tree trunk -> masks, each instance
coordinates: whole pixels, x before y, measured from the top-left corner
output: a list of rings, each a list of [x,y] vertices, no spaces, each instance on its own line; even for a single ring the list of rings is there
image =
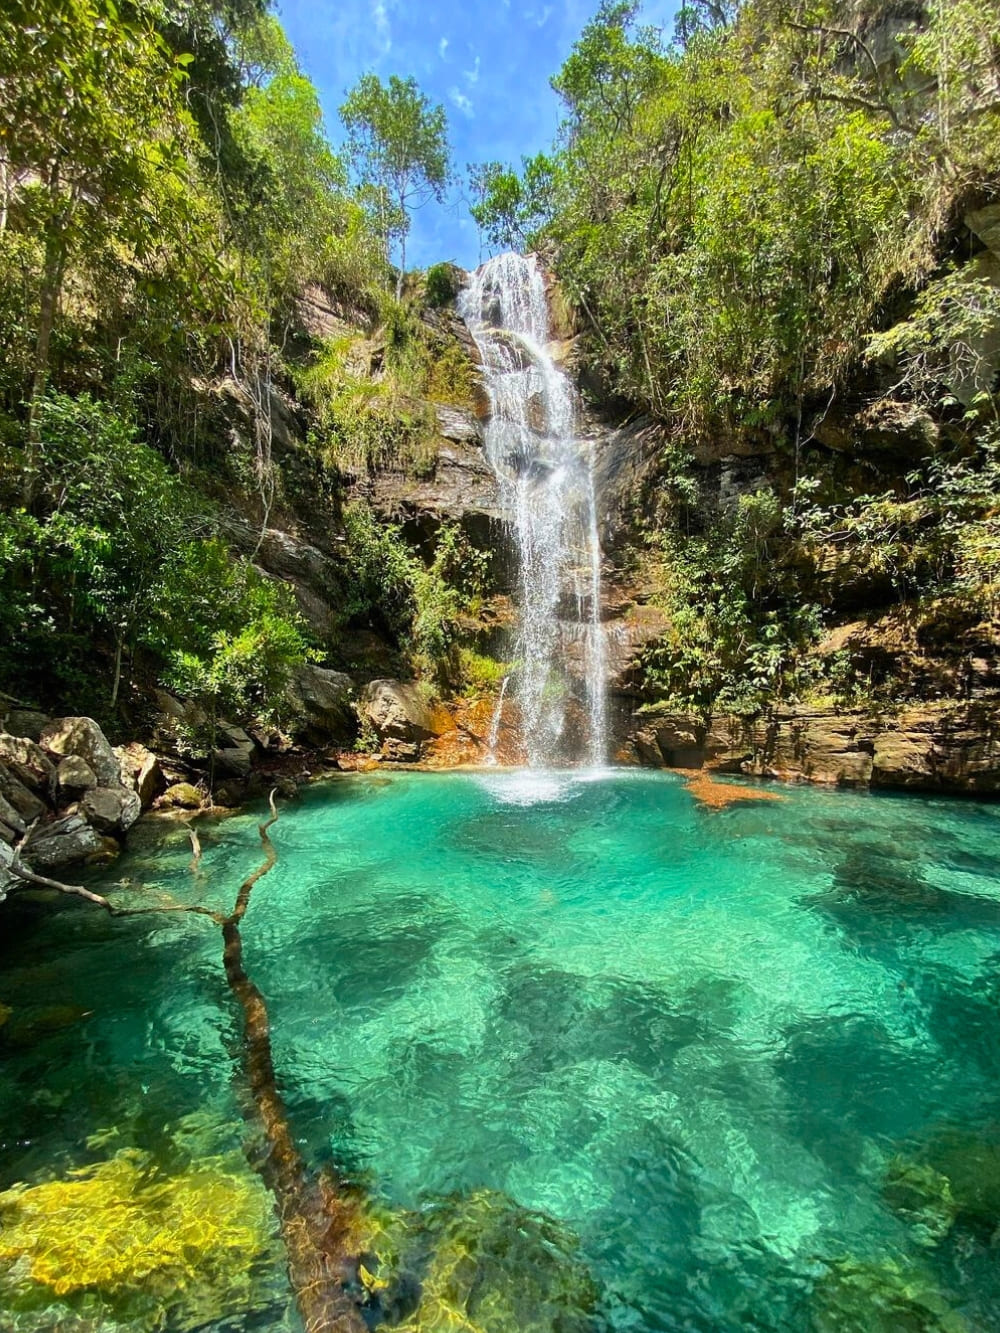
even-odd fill
[[[406,261],[406,235],[405,230],[401,233],[401,238],[400,242],[401,246],[400,265],[397,276],[396,293],[396,298],[397,302],[401,301]]]
[[[124,641],[124,635],[121,631],[116,638],[116,648],[112,690],[109,704],[114,708],[117,703],[121,677],[122,660]]]
[[[223,922],[223,962],[228,984],[242,1011],[244,1023],[243,1064],[253,1109],[264,1135],[266,1150],[259,1170],[275,1199],[280,1227],[287,1254],[289,1277],[307,1333],[366,1333],[366,1327],[357,1305],[343,1287],[355,1264],[348,1252],[357,1217],[355,1204],[339,1190],[332,1177],[311,1174],[297,1146],[277,1084],[271,1047],[269,1017],[263,996],[243,967],[240,924],[248,907],[254,884],[271,870],[277,858],[267,830],[278,818],[272,791],[270,798],[271,818],[258,827],[265,854],[264,862],[240,887],[233,911]]]
[[[40,296],[39,315],[32,382],[30,391],[25,474],[23,484],[23,502],[29,508],[34,499],[37,479],[40,438],[38,415],[39,404],[48,380],[50,344],[61,290],[65,258],[65,241],[62,219],[54,212],[47,223],[44,264]],[[55,175],[50,183],[50,193],[54,198],[59,180]]]

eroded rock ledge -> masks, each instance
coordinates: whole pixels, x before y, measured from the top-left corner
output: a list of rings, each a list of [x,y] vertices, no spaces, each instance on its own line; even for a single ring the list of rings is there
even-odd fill
[[[855,787],[892,788],[988,795],[1000,792],[1000,697],[964,703],[924,703],[902,708],[897,714],[876,716],[861,711],[819,707],[779,707],[752,718],[731,715],[657,711],[636,714],[620,757],[655,766],[711,770]]]

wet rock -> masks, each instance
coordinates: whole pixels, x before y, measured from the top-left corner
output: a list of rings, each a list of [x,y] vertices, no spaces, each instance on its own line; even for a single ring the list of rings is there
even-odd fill
[[[91,790],[99,785],[97,776],[85,760],[78,755],[72,754],[64,756],[57,767],[56,778],[58,790],[72,799],[84,792]]]
[[[77,864],[99,857],[113,855],[117,850],[117,845],[89,824],[82,814],[74,813],[39,829],[24,852],[24,858],[33,867],[44,871],[68,865]]]
[[[371,681],[364,689],[358,707],[363,726],[367,723],[373,730],[381,743],[384,757],[398,761],[406,761],[418,758],[423,745],[434,734],[431,713],[415,684],[387,679]]]
[[[26,738],[38,742],[42,732],[51,720],[49,716],[39,711],[27,709],[13,709],[8,713],[4,722],[4,730],[12,736]]]
[[[80,803],[80,811],[95,828],[106,833],[125,833],[137,820],[142,809],[139,797],[133,790],[120,787],[97,787],[87,792]]]
[[[191,783],[181,782],[168,787],[159,800],[158,804],[160,808],[193,809],[201,809],[202,801],[201,793]]]
[[[68,717],[54,720],[42,733],[41,744],[52,753],[61,756],[75,755],[84,760],[94,772],[100,784],[107,786],[118,785],[121,780],[120,764],[102,730],[94,720],[88,717]]]
[[[55,774],[54,765],[38,744],[27,738],[13,736],[7,733],[0,733],[0,762],[22,785],[35,791],[48,789]]]
[[[475,413],[454,407],[439,405],[435,408],[439,433],[443,438],[458,443],[482,443],[482,427]]]
[[[289,698],[301,719],[295,726],[295,733],[320,744],[334,738],[347,738],[355,729],[355,717],[352,710],[353,682],[347,674],[307,664],[298,668],[293,676],[288,689]]]
[[[123,782],[130,786],[138,795],[143,809],[149,808],[155,798],[166,789],[167,784],[158,757],[143,745],[135,742],[114,749],[121,766]]]

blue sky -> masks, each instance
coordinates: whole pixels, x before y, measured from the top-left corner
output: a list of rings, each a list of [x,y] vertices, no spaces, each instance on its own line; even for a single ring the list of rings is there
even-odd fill
[[[363,72],[372,70],[385,80],[390,74],[413,76],[432,101],[442,103],[447,110],[453,159],[464,179],[466,164],[494,159],[515,162],[550,145],[559,119],[558,100],[548,84],[600,0],[278,0],[278,11],[303,68],[317,86],[324,107],[330,139],[338,144],[342,132],[337,112],[345,94]],[[407,267],[421,267],[448,259],[470,268],[481,260],[477,231],[456,189],[445,206],[428,203],[415,216],[408,244]],[[646,0],[640,20],[672,30],[677,0]]]

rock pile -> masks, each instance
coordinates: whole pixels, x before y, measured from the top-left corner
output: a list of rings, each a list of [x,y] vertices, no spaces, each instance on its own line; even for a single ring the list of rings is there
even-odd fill
[[[18,878],[13,867],[19,864],[41,874],[114,855],[128,830],[166,785],[155,755],[136,743],[114,750],[96,721],[86,717],[47,718],[32,711],[10,711],[0,733],[0,899]]]

